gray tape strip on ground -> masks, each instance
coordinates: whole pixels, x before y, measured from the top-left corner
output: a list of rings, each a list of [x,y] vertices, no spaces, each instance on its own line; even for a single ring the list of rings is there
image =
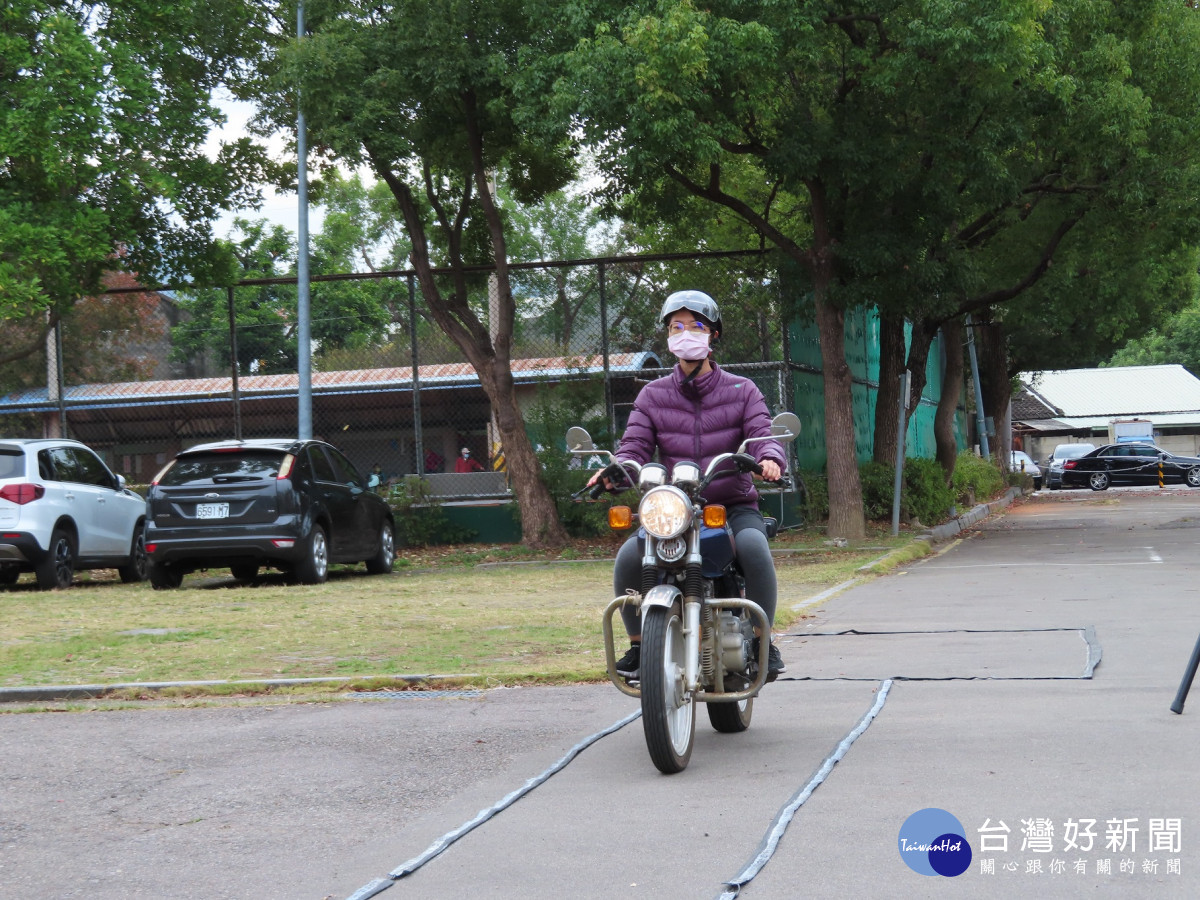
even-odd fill
[[[585,749],[599,740],[621,729],[641,716],[640,709],[610,726],[586,738],[574,746],[562,757],[542,773],[530,779],[521,787],[507,795],[491,807],[481,811],[468,822],[438,839],[421,854],[409,860],[390,872],[386,878],[376,879],[354,893],[347,900],[365,900],[385,890],[398,880],[412,873],[442,853],[451,845],[474,829],[511,805],[560,771]]]
[[[835,766],[845,755],[851,746],[865,731],[883,707],[893,682],[889,679],[882,682],[874,703],[871,708],[825,760],[809,780],[778,813],[755,856],[736,876],[724,884],[729,889],[719,895],[720,900],[734,900],[739,894],[741,889],[757,875],[771,858],[797,810],[827,777]]]

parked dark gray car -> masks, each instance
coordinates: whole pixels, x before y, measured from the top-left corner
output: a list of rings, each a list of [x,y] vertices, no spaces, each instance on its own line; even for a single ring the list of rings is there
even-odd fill
[[[1062,475],[1066,461],[1070,459],[1076,459],[1096,449],[1096,445],[1085,442],[1083,443],[1065,443],[1056,445],[1043,467],[1046,486],[1051,490],[1055,490],[1063,486],[1062,481]]]
[[[382,574],[392,570],[395,550],[393,514],[384,499],[367,488],[365,481],[346,456],[328,444],[312,440],[279,439],[224,442],[200,445],[181,452],[154,480],[147,495],[146,551],[150,562],[149,577],[155,589],[179,588],[185,574],[199,569],[228,568],[238,580],[253,581],[261,567],[273,567],[288,573],[294,582],[324,583],[331,563],[365,562],[369,573]]]
[[[1105,490],[1111,485],[1157,485],[1161,474],[1162,483],[1184,483],[1192,487],[1200,487],[1200,458],[1173,454],[1149,443],[1136,442],[1105,445],[1076,459],[1066,460],[1062,474],[1063,487],[1086,486],[1095,491]]]

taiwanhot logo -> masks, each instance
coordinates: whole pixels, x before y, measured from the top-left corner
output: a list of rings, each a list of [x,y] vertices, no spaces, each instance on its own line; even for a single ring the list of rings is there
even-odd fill
[[[922,875],[953,877],[962,874],[970,865],[972,858],[972,850],[965,837],[965,831],[957,818],[947,811],[937,808],[927,808],[918,811],[907,818],[899,831],[898,846],[901,858],[910,869]]]

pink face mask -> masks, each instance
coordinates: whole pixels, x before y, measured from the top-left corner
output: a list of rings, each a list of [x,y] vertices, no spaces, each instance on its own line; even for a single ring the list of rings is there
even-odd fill
[[[672,333],[668,338],[668,350],[680,360],[689,361],[696,361],[705,359],[708,355],[709,349],[709,334],[705,333],[689,331],[685,331],[678,333]]]

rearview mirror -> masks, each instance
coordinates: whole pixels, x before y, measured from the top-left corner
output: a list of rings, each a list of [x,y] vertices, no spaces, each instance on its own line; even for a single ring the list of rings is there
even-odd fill
[[[799,435],[801,428],[800,418],[794,412],[782,412],[773,418],[771,428],[773,436],[778,440],[785,443],[795,440]]]
[[[592,452],[595,448],[591,437],[588,431],[582,427],[578,426],[573,426],[566,432],[566,441],[568,452],[575,453]]]

